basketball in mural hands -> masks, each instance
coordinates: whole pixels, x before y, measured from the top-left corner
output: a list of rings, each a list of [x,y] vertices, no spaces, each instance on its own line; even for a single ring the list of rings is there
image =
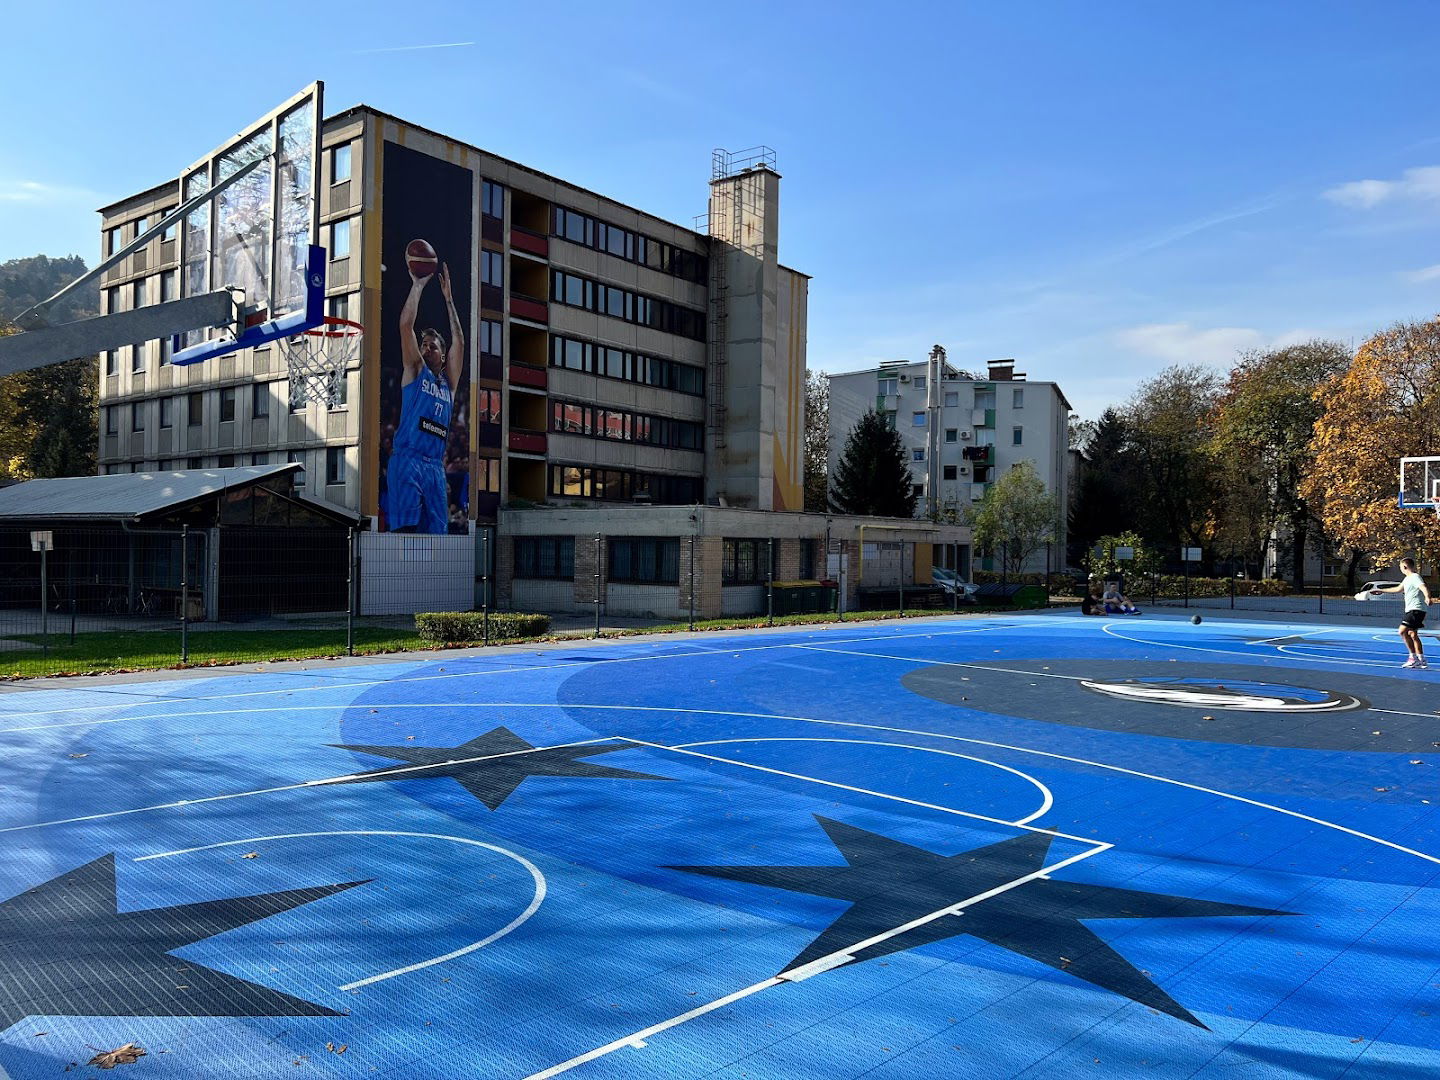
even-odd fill
[[[435,250],[425,239],[413,239],[406,247],[406,261],[411,275],[417,278],[432,276],[438,270],[438,260]]]

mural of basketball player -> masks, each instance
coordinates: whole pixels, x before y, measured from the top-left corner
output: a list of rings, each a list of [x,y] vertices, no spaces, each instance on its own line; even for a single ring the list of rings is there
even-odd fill
[[[416,239],[407,247],[406,262],[413,283],[399,316],[402,360],[401,411],[387,470],[388,526],[392,532],[447,533],[449,525],[448,500],[444,463],[455,393],[464,369],[465,342],[462,325],[452,297],[448,267],[439,262],[429,243]],[[436,276],[449,316],[449,345],[441,331],[430,327],[416,332],[415,323],[423,292]]]

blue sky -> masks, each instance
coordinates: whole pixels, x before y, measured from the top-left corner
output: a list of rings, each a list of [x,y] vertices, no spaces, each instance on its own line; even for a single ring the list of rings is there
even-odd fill
[[[813,3],[637,4],[359,3],[339,19],[322,7],[252,3],[238,8],[141,2],[120,19],[113,4],[24,5],[10,10],[0,100],[11,103],[0,148],[0,260],[44,252],[97,258],[99,205],[164,180],[314,78],[325,79],[329,112],[363,101],[685,224],[704,210],[711,147],[774,146],[782,181],[781,261],[812,275],[809,364],[833,372],[924,354],[938,341],[961,367],[1012,356],[1032,378],[1056,380],[1086,417],[1127,396],[1138,380],[1177,360],[1226,364],[1238,350],[1318,335],[1357,341],[1398,319],[1432,318],[1440,308],[1440,3],[1076,3],[858,5]]]

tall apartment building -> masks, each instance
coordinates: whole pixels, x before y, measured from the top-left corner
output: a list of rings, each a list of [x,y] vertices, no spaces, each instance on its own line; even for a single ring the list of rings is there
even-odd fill
[[[928,517],[937,512],[942,520],[962,520],[965,510],[979,501],[998,476],[1022,461],[1029,461],[1063,508],[1068,506],[1070,471],[1068,445],[1069,403],[1056,383],[1030,380],[1014,369],[1014,360],[990,361],[985,379],[964,373],[951,366],[938,349],[928,362],[890,362],[873,369],[829,376],[830,433],[829,469],[834,472],[850,432],[867,411],[873,410],[885,417],[899,434],[910,464],[911,482],[918,498],[916,517]],[[1063,531],[1056,549],[1064,551]]]
[[[412,286],[406,255],[411,241],[424,239],[447,269],[467,355],[444,439],[447,513],[414,531],[463,533],[495,519],[501,506],[698,503],[763,510],[801,509],[807,277],[777,263],[779,178],[771,156],[720,164],[710,182],[708,231],[698,232],[363,105],[326,119],[322,137],[321,241],[329,256],[327,298],[330,314],[365,324],[361,355],[344,374],[334,407],[295,399],[277,346],[249,349],[180,369],[169,364],[169,342],[142,343],[105,353],[100,367],[99,469],[112,473],[301,462],[305,493],[370,516],[375,528],[414,527],[388,493],[390,453],[407,437],[401,424],[399,314]],[[101,283],[105,313],[176,298],[179,246],[173,230],[116,266]],[[180,200],[173,180],[102,208],[104,252],[115,251]],[[454,339],[435,281],[421,291],[419,323]]]

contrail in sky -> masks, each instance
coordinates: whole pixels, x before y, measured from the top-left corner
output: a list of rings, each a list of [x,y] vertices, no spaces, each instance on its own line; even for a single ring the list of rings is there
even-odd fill
[[[395,52],[450,48],[473,46],[478,43],[472,41],[381,48],[372,49],[354,50],[353,54],[388,53]]]

